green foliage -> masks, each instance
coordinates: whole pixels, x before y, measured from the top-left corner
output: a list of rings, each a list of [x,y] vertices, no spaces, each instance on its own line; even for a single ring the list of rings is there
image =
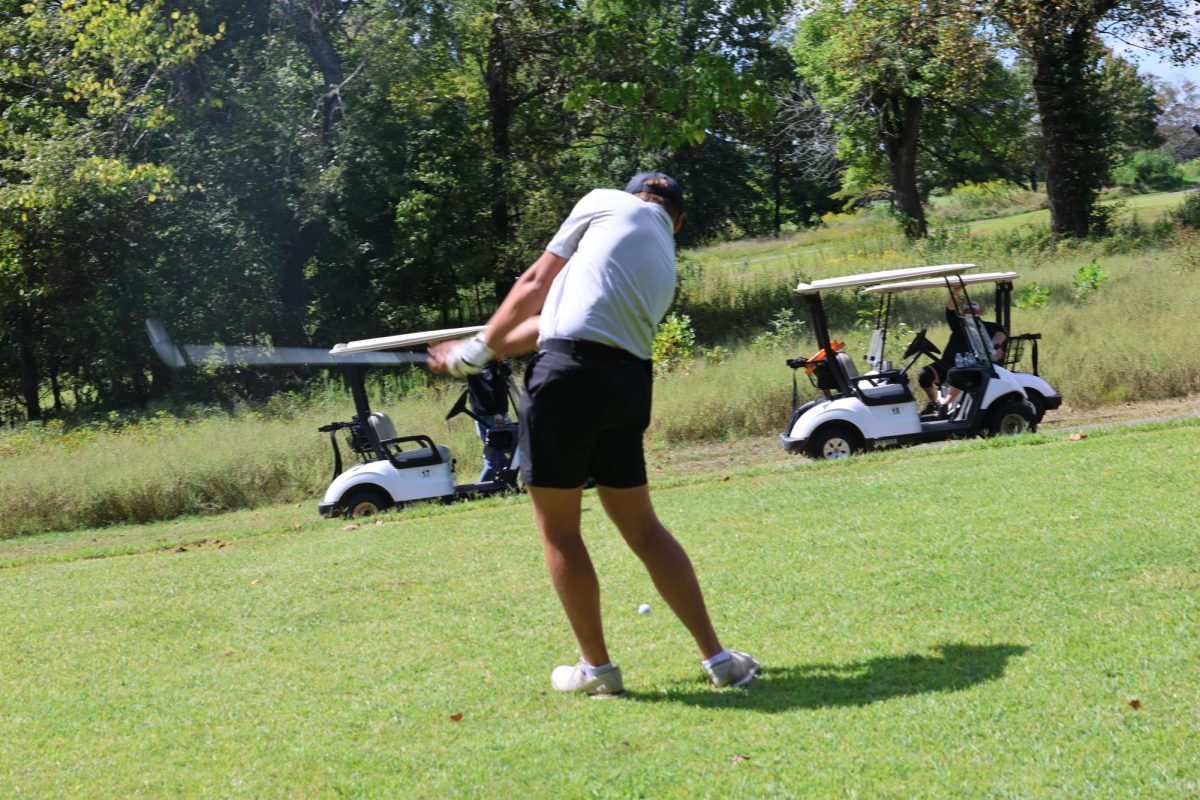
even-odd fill
[[[1090,234],[1097,236],[1107,236],[1113,233],[1117,226],[1117,220],[1128,209],[1128,204],[1123,199],[1107,203],[1096,203],[1092,205],[1088,217]]]
[[[1013,301],[1016,308],[1022,310],[1031,310],[1038,309],[1044,306],[1052,295],[1049,288],[1039,286],[1036,281],[1031,281],[1022,287],[1020,291],[1015,294]]]
[[[652,357],[656,374],[666,374],[687,366],[693,357],[696,340],[695,333],[691,326],[691,320],[688,315],[671,313],[659,325],[652,344]]]
[[[964,222],[1023,212],[1047,207],[1044,194],[1033,192],[1003,180],[997,179],[985,182],[966,182],[955,187],[943,198],[938,198],[935,206],[938,217],[947,222]]]
[[[768,330],[754,337],[751,341],[749,346],[751,350],[764,350],[773,351],[793,349],[797,344],[797,340],[803,335],[806,324],[803,320],[797,318],[795,312],[789,307],[778,311],[770,321]]]
[[[1179,206],[1170,212],[1170,218],[1180,226],[1195,229],[1200,229],[1200,192],[1189,192]]]
[[[1083,301],[1096,292],[1107,280],[1109,276],[1096,259],[1092,259],[1087,265],[1081,267],[1075,272],[1072,282],[1073,294],[1077,300]]]
[[[1017,160],[1027,123],[1018,109],[1027,108],[1012,74],[994,55],[994,49],[980,34],[981,19],[974,10],[960,4],[906,0],[873,0],[848,4],[835,0],[814,0],[804,4],[811,12],[800,20],[792,50],[801,75],[813,88],[818,106],[838,137],[837,154],[846,167],[841,188],[851,196],[861,197],[875,184],[887,181],[898,221],[908,236],[921,238],[927,233],[922,198],[931,188],[931,175],[952,184],[977,174],[996,175],[998,163]],[[962,158],[956,154],[973,150],[975,155]],[[1019,171],[1004,166],[1005,175]]]
[[[1088,235],[1093,206],[1114,165],[1132,151],[1161,144],[1154,125],[1160,112],[1154,90],[1134,66],[1116,56],[1101,43],[1097,31],[1106,23],[1130,36],[1149,38],[1183,55],[1195,52],[1200,40],[1193,34],[1182,4],[1158,2],[1096,3],[1080,0],[1046,3],[1035,0],[1009,0],[991,4],[994,24],[1011,36],[1011,41],[1034,68],[1033,88],[1037,98],[1047,184],[1054,201],[1051,208],[1053,232],[1079,238]]]
[[[1142,150],[1135,153],[1114,169],[1112,175],[1112,182],[1116,185],[1133,192],[1167,191],[1177,189],[1184,185],[1184,173],[1176,161],[1174,151],[1169,148],[1160,148],[1155,150]]]
[[[1200,158],[1195,158],[1191,160],[1179,165],[1182,177],[1186,183],[1191,184],[1200,183]]]

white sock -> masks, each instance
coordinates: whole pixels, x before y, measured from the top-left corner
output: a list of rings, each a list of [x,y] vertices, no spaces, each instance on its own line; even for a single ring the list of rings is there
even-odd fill
[[[709,659],[702,660],[702,663],[705,668],[710,668],[731,659],[732,657],[728,650],[724,649]]]
[[[604,664],[594,666],[590,664],[583,659],[581,660],[585,673],[590,677],[595,677],[601,672],[611,669],[613,666],[611,661]]]

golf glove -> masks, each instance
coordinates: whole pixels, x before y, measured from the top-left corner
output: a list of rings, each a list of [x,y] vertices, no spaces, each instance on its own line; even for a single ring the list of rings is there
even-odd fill
[[[447,359],[446,368],[449,375],[456,377],[463,377],[480,373],[485,365],[493,359],[493,352],[486,344],[481,335],[477,335],[471,339],[465,341],[453,349]]]

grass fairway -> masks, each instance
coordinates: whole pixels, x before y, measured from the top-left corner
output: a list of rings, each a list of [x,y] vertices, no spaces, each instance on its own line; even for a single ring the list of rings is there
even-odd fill
[[[1128,196],[1112,202],[1122,204],[1122,211],[1117,216],[1118,221],[1129,222],[1135,214],[1142,223],[1157,221],[1181,204],[1189,190]],[[969,229],[974,235],[992,234],[1032,225],[1048,226],[1051,216],[1047,209],[969,223]]]
[[[696,562],[724,640],[761,658],[768,672],[750,691],[719,693],[704,687],[690,643],[588,495],[584,517],[605,593],[609,639],[632,693],[626,700],[598,702],[552,694],[548,671],[573,657],[572,641],[544,573],[525,498],[408,511],[347,532],[341,522],[313,520],[311,504],[162,525],[0,541],[0,797],[946,797],[1196,797],[1200,790],[1200,546],[1195,481],[1200,425],[1182,424],[1094,432],[1081,441],[1040,435],[998,446],[976,443],[877,455],[829,465],[798,461],[660,482],[655,499]]]

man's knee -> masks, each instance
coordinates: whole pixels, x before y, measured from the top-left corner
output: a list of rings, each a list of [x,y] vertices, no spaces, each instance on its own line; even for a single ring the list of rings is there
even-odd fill
[[[939,376],[935,368],[931,366],[927,366],[918,371],[918,380],[919,386],[926,389],[930,388],[935,384],[940,384]]]

